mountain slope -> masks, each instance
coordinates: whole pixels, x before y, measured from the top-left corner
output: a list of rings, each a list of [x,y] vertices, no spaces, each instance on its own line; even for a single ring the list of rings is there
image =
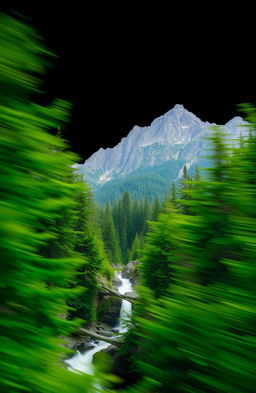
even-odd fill
[[[135,126],[126,137],[121,140],[114,148],[100,149],[81,165],[77,165],[78,170],[92,186],[96,199],[104,203],[107,199],[112,200],[120,194],[123,190],[128,189],[134,197],[147,195],[151,198],[156,194],[163,195],[169,187],[171,180],[177,180],[180,176],[185,163],[191,170],[196,165],[202,165],[204,156],[210,142],[205,138],[211,134],[211,126],[216,125],[202,121],[179,104],[163,115],[155,119],[150,126],[146,127]],[[245,134],[245,127],[248,123],[239,117],[235,117],[222,128],[234,140],[238,138],[241,132]]]

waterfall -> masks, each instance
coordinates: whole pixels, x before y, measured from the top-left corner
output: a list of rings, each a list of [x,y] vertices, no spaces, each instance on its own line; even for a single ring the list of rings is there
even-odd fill
[[[94,372],[94,368],[92,362],[94,354],[112,345],[103,341],[99,341],[96,345],[92,342],[95,347],[83,353],[77,352],[72,358],[65,360],[69,370],[74,372],[79,371],[92,375]],[[122,300],[119,319],[115,328],[116,331],[122,333],[127,332],[126,321],[130,319],[132,308],[132,304],[126,300]],[[118,289],[119,293],[122,294],[132,291],[132,285],[129,279],[122,278],[121,272],[117,272],[116,275],[122,282],[122,285]]]
[[[132,307],[132,303],[126,300],[122,300],[122,302],[120,312],[119,320],[117,324],[116,329],[121,333],[127,332],[127,329],[125,321],[129,320],[131,315]],[[132,291],[132,285],[130,280],[128,279],[122,278],[122,276],[121,272],[117,273],[117,277],[122,281],[122,285],[118,288],[119,293],[122,294]]]

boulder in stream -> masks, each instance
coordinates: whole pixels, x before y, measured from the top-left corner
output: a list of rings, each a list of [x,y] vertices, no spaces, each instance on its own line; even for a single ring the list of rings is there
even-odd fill
[[[122,302],[122,299],[118,297],[110,296],[105,296],[100,300],[98,308],[98,322],[105,323],[113,327],[117,324],[120,313],[121,306]]]
[[[134,284],[138,278],[138,267],[139,261],[135,260],[136,261],[130,261],[123,269],[122,273],[122,277],[125,278],[130,279]]]
[[[138,297],[137,293],[134,291],[128,291],[130,292],[126,292],[125,295],[135,299]]]
[[[115,276],[112,281],[112,283],[115,288],[119,288],[122,284],[122,282],[120,278],[116,276]]]

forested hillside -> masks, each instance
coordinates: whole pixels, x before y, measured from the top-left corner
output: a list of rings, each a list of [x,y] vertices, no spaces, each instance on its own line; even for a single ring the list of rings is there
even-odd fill
[[[0,14],[0,78],[1,82],[0,101],[1,128],[0,133],[0,240],[1,279],[0,334],[0,391],[6,393],[34,392],[39,393],[123,392],[128,393],[254,393],[256,384],[255,368],[256,354],[255,324],[256,320],[255,294],[256,216],[256,109],[250,104],[240,106],[248,122],[247,135],[240,137],[236,144],[231,143],[221,127],[212,127],[207,143],[212,150],[205,152],[211,162],[210,168],[197,168],[189,174],[185,164],[180,180],[176,183],[172,182],[163,202],[156,197],[150,201],[133,196],[126,190],[116,199],[101,206],[94,205],[91,189],[78,175],[74,165],[77,159],[60,135],[59,130],[69,119],[70,104],[58,99],[48,106],[39,106],[36,101],[49,54],[35,31],[20,20]],[[69,349],[68,340],[76,340],[89,352],[87,336],[95,338],[95,348],[101,340],[107,342],[94,373],[88,374],[68,367],[66,360],[69,356],[84,358],[76,345],[74,352]],[[119,312],[128,301],[132,315]],[[111,316],[111,328],[105,324]],[[126,322],[119,321],[120,314]],[[128,263],[136,260],[136,266]],[[117,291],[123,285],[124,291]]]
[[[161,208],[161,205],[157,197],[151,205],[146,196],[143,200],[135,199],[136,200],[131,199],[130,193],[126,191],[121,198],[117,200],[111,206],[108,201],[105,208],[98,206],[100,217],[100,225],[102,229],[105,248],[110,261],[115,264],[121,261],[126,264],[129,261],[137,259],[143,246],[143,242],[144,236],[148,229],[148,220],[156,220]]]

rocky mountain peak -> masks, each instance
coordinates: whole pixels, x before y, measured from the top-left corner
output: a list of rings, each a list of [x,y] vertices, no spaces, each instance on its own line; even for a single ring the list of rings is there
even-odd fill
[[[161,116],[153,120],[150,126],[143,127],[135,126],[126,137],[122,138],[120,142],[113,148],[100,149],[96,152],[82,165],[78,166],[80,172],[84,177],[93,187],[96,193],[107,184],[117,183],[133,176],[144,176],[149,173],[153,178],[156,173],[160,174],[166,181],[177,180],[185,163],[192,170],[194,165],[198,165],[208,146],[207,136],[211,134],[210,128],[213,124],[200,120],[197,116],[190,112],[181,104],[178,104]],[[239,136],[242,128],[237,125],[246,126],[248,123],[238,116],[229,121],[223,127],[224,131],[231,135],[235,138]]]

